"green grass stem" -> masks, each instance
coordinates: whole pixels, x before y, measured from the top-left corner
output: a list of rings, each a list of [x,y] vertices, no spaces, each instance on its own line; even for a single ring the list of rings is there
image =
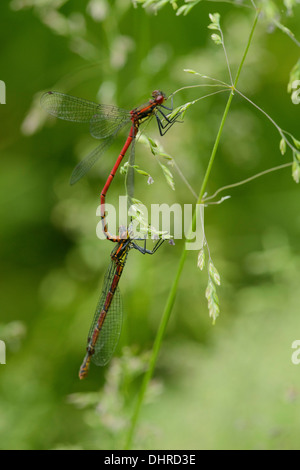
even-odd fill
[[[149,362],[149,366],[144,376],[143,381],[137,399],[132,416],[126,440],[125,449],[130,449],[132,446],[132,442],[141,409],[149,383],[153,375],[162,342],[175,300],[179,282],[186,258],[187,251],[184,247],[180,258],[176,274],[165,307],[162,317],[154,343],[152,353]],[[252,27],[244,53],[237,72],[231,92],[228,98],[210,158],[203,181],[199,194],[197,203],[200,204],[204,195],[216,154],[219,144],[225,123],[234,94],[234,89],[237,85],[252,39],[257,23],[259,15],[259,10],[258,10]],[[196,221],[196,209],[193,214],[193,218],[189,233],[193,232]]]

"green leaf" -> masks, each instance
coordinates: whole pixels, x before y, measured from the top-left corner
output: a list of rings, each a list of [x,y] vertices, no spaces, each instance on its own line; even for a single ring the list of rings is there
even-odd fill
[[[124,165],[123,164],[120,168],[120,174],[122,175],[126,175],[128,171],[128,166],[129,166],[128,162],[125,162]]]
[[[149,145],[151,153],[154,155],[158,155],[159,153],[159,149],[158,145],[153,139],[148,136],[144,135],[146,134],[142,134],[138,136],[139,142],[140,142],[146,145]]]
[[[215,24],[212,23],[208,25],[208,29],[215,30],[220,30],[219,26]]]
[[[281,154],[284,155],[286,152],[286,142],[284,138],[283,137],[280,141],[280,146],[279,144]]]
[[[211,23],[217,25],[220,29],[220,14],[218,13],[211,14],[210,12],[209,17],[210,21],[211,19]]]
[[[142,205],[144,204],[139,200],[135,198],[130,199],[132,200],[133,205],[137,206]]]
[[[300,149],[300,141],[296,139],[293,137],[292,138],[293,142],[296,148],[299,149]]]
[[[300,164],[295,160],[293,161],[292,170],[292,176],[295,182],[298,184],[300,180]]]
[[[211,38],[215,43],[215,44],[220,45],[222,44],[222,40],[220,36],[217,34],[213,34],[212,33]]]
[[[209,310],[209,315],[213,320],[213,325],[214,325],[218,316],[219,316],[220,310],[219,306],[217,304],[213,304],[213,305]]]
[[[214,281],[217,285],[220,285],[220,276],[217,270],[212,262],[213,261],[210,261],[209,266],[209,272],[212,277]]]
[[[149,142],[152,147],[157,147],[157,144],[151,137],[147,137],[147,138]]]
[[[208,300],[209,302],[212,296],[212,294],[215,290],[215,287],[211,280],[209,279],[207,287],[205,292],[205,296]]]
[[[269,0],[267,1],[265,1],[261,2],[261,6],[263,13],[264,17],[269,21],[271,21],[276,18],[280,17],[280,14],[277,6],[273,1]]]
[[[209,316],[213,319],[213,324],[215,324],[216,318],[219,316],[220,310],[218,302],[218,296],[217,296],[215,287],[212,281],[209,279],[205,294],[206,297],[208,301]]]
[[[181,120],[182,120],[188,108],[195,103],[196,103],[197,100],[193,100],[195,101],[185,103],[185,104],[178,107],[173,110],[168,116],[169,119],[171,119],[178,115],[179,116],[180,114]],[[199,75],[198,73],[194,72],[192,72],[198,75]]]
[[[175,190],[175,185],[172,173],[171,172],[168,167],[160,163],[160,165],[162,169],[167,182],[170,187],[174,190]]]
[[[195,5],[181,5],[183,6],[179,7],[176,13],[176,17],[177,16],[183,15],[186,16],[193,7]]]
[[[182,115],[183,110],[185,106],[186,105],[182,105],[178,107],[177,107],[171,111],[172,112],[168,114],[168,119],[172,119],[176,116]]]
[[[157,155],[158,146],[154,140],[149,137],[146,138],[148,138],[148,142],[150,147],[150,149],[153,155]]]
[[[171,2],[168,0],[161,0],[157,2],[155,6],[157,8],[155,9],[160,9],[169,3]]]
[[[160,153],[159,156],[170,162],[170,164],[174,162],[174,158],[168,154],[164,153]]]
[[[186,5],[183,5],[177,10],[176,15],[178,16],[182,14],[185,16],[191,11],[193,7],[197,5],[201,0],[188,0]]]
[[[149,177],[150,176],[146,171],[136,168],[135,169],[135,170],[138,174]]]
[[[184,73],[185,72],[193,74],[197,74],[197,72],[191,69],[184,69]]]
[[[295,81],[294,81],[292,85],[294,90],[291,95],[291,100],[293,104],[298,105],[300,102],[300,81],[299,79]]]
[[[202,271],[205,265],[205,252],[203,248],[201,248],[198,254],[198,256],[197,267]]]
[[[295,82],[297,82],[297,80],[300,80],[300,59],[299,59],[292,69],[290,73],[289,82],[287,88],[288,93],[292,93],[294,89]]]
[[[297,4],[297,0],[284,0],[283,2],[287,10],[287,14],[290,15],[292,14],[292,10]]]

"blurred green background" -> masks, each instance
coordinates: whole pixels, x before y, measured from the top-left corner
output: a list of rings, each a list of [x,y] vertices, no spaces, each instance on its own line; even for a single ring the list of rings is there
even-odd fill
[[[153,258],[131,252],[120,284],[125,314],[121,340],[111,365],[103,369],[92,366],[88,379],[80,383],[77,373],[85,352],[85,343],[112,246],[95,238],[100,190],[124,139],[123,135],[84,179],[71,188],[69,178],[73,167],[98,143],[89,136],[87,127],[50,119],[38,104],[42,91],[53,89],[95,101],[117,105],[129,109],[147,100],[152,90],[159,88],[169,94],[179,87],[201,83],[198,78],[183,72],[184,67],[228,81],[223,51],[210,40],[208,13],[220,12],[230,61],[234,73],[241,59],[254,16],[253,10],[220,3],[200,3],[186,16],[176,16],[169,4],[156,15],[141,6],[134,8],[129,0],[72,0],[13,0],[0,3],[1,78],[6,84],[6,104],[1,106],[0,146],[1,262],[0,337],[7,345],[6,365],[0,365],[0,445],[2,449],[120,449],[147,361],[184,244],[180,241],[173,247],[165,244]],[[300,366],[291,364],[292,342],[300,337],[299,293],[300,273],[299,235],[300,231],[299,190],[287,168],[226,192],[233,197],[222,204],[208,207],[205,214],[206,237],[222,283],[218,291],[222,313],[214,327],[209,320],[205,295],[208,273],[197,270],[197,251],[189,252],[154,377],[140,419],[134,448],[162,449],[299,449],[300,421]],[[286,91],[289,73],[299,56],[298,46],[279,30],[268,32],[263,21],[257,27],[238,87],[268,113],[279,125],[299,138],[299,107],[293,105]],[[209,192],[290,160],[279,153],[279,134],[265,117],[236,95],[228,117],[208,187]],[[183,124],[176,125],[160,141],[167,153],[172,155],[194,189],[198,193],[228,95],[223,94],[200,101],[188,111]],[[143,176],[136,179],[136,197],[146,203],[195,203],[194,198],[173,168],[176,190],[172,191],[165,181],[160,168],[150,151],[137,143],[136,162],[156,180],[150,187]],[[196,87],[175,95],[176,106],[212,91]],[[109,193],[109,202],[115,203],[119,194],[124,194],[124,178],[118,174]],[[285,23],[299,37],[300,8]],[[147,128],[147,136],[159,138],[154,120]]]

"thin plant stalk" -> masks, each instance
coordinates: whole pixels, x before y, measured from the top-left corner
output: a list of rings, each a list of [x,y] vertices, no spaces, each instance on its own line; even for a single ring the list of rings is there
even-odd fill
[[[187,252],[184,246],[179,262],[176,274],[165,307],[158,330],[154,343],[151,355],[149,362],[149,366],[144,376],[143,380],[133,412],[126,440],[125,449],[130,449],[143,402],[150,381],[153,375],[159,352],[175,300],[178,285],[185,261]],[[245,50],[236,75],[223,115],[216,138],[198,198],[197,205],[201,203],[209,178],[222,133],[234,94],[235,89],[247,55],[252,39],[258,20],[260,11],[257,9],[253,25],[249,36]],[[196,211],[195,209],[189,233],[191,234],[195,226],[196,218]]]
[[[234,188],[252,181],[255,179],[268,174],[275,171],[281,170],[288,167],[292,166],[293,162],[290,162],[262,171],[250,177],[238,182],[224,186],[218,189],[215,193],[210,196],[205,198],[203,202],[205,202],[205,204],[212,199],[213,199],[221,192],[225,190]],[[212,202],[208,203],[211,204]]]

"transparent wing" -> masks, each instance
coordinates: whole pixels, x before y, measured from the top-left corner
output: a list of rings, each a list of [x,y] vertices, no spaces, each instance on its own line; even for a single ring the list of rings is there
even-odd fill
[[[92,356],[92,360],[96,365],[105,366],[110,360],[114,352],[118,342],[121,331],[122,323],[122,305],[120,292],[116,285],[111,302],[106,314],[105,318],[94,347],[95,351]],[[88,341],[92,337],[101,313],[102,313],[107,302],[108,296],[112,293],[112,288],[117,270],[117,264],[112,260],[106,273],[101,295],[97,306],[92,324],[90,328]]]
[[[109,309],[107,313],[106,318],[95,345],[95,351],[92,357],[92,361],[99,366],[105,366],[110,360],[117,346],[121,331],[123,315],[122,314],[122,302],[119,288],[117,287],[112,301]]]
[[[130,114],[126,111],[122,110],[125,114],[119,112],[120,108],[104,106],[101,106],[98,110],[96,114],[93,115],[90,121],[90,132],[93,137],[99,139],[104,138],[110,135],[116,135],[122,127],[123,128],[127,123],[131,123]]]
[[[111,136],[103,140],[101,144],[99,145],[89,154],[80,162],[78,164],[73,171],[70,180],[70,184],[73,185],[85,175],[96,162],[103,154],[112,143],[115,137]]]
[[[98,104],[88,100],[53,91],[50,91],[43,94],[41,98],[41,106],[50,114],[64,120],[81,123],[91,123],[91,134],[97,138],[104,138],[116,133],[125,124],[130,121],[130,113],[124,109],[114,106]]]

